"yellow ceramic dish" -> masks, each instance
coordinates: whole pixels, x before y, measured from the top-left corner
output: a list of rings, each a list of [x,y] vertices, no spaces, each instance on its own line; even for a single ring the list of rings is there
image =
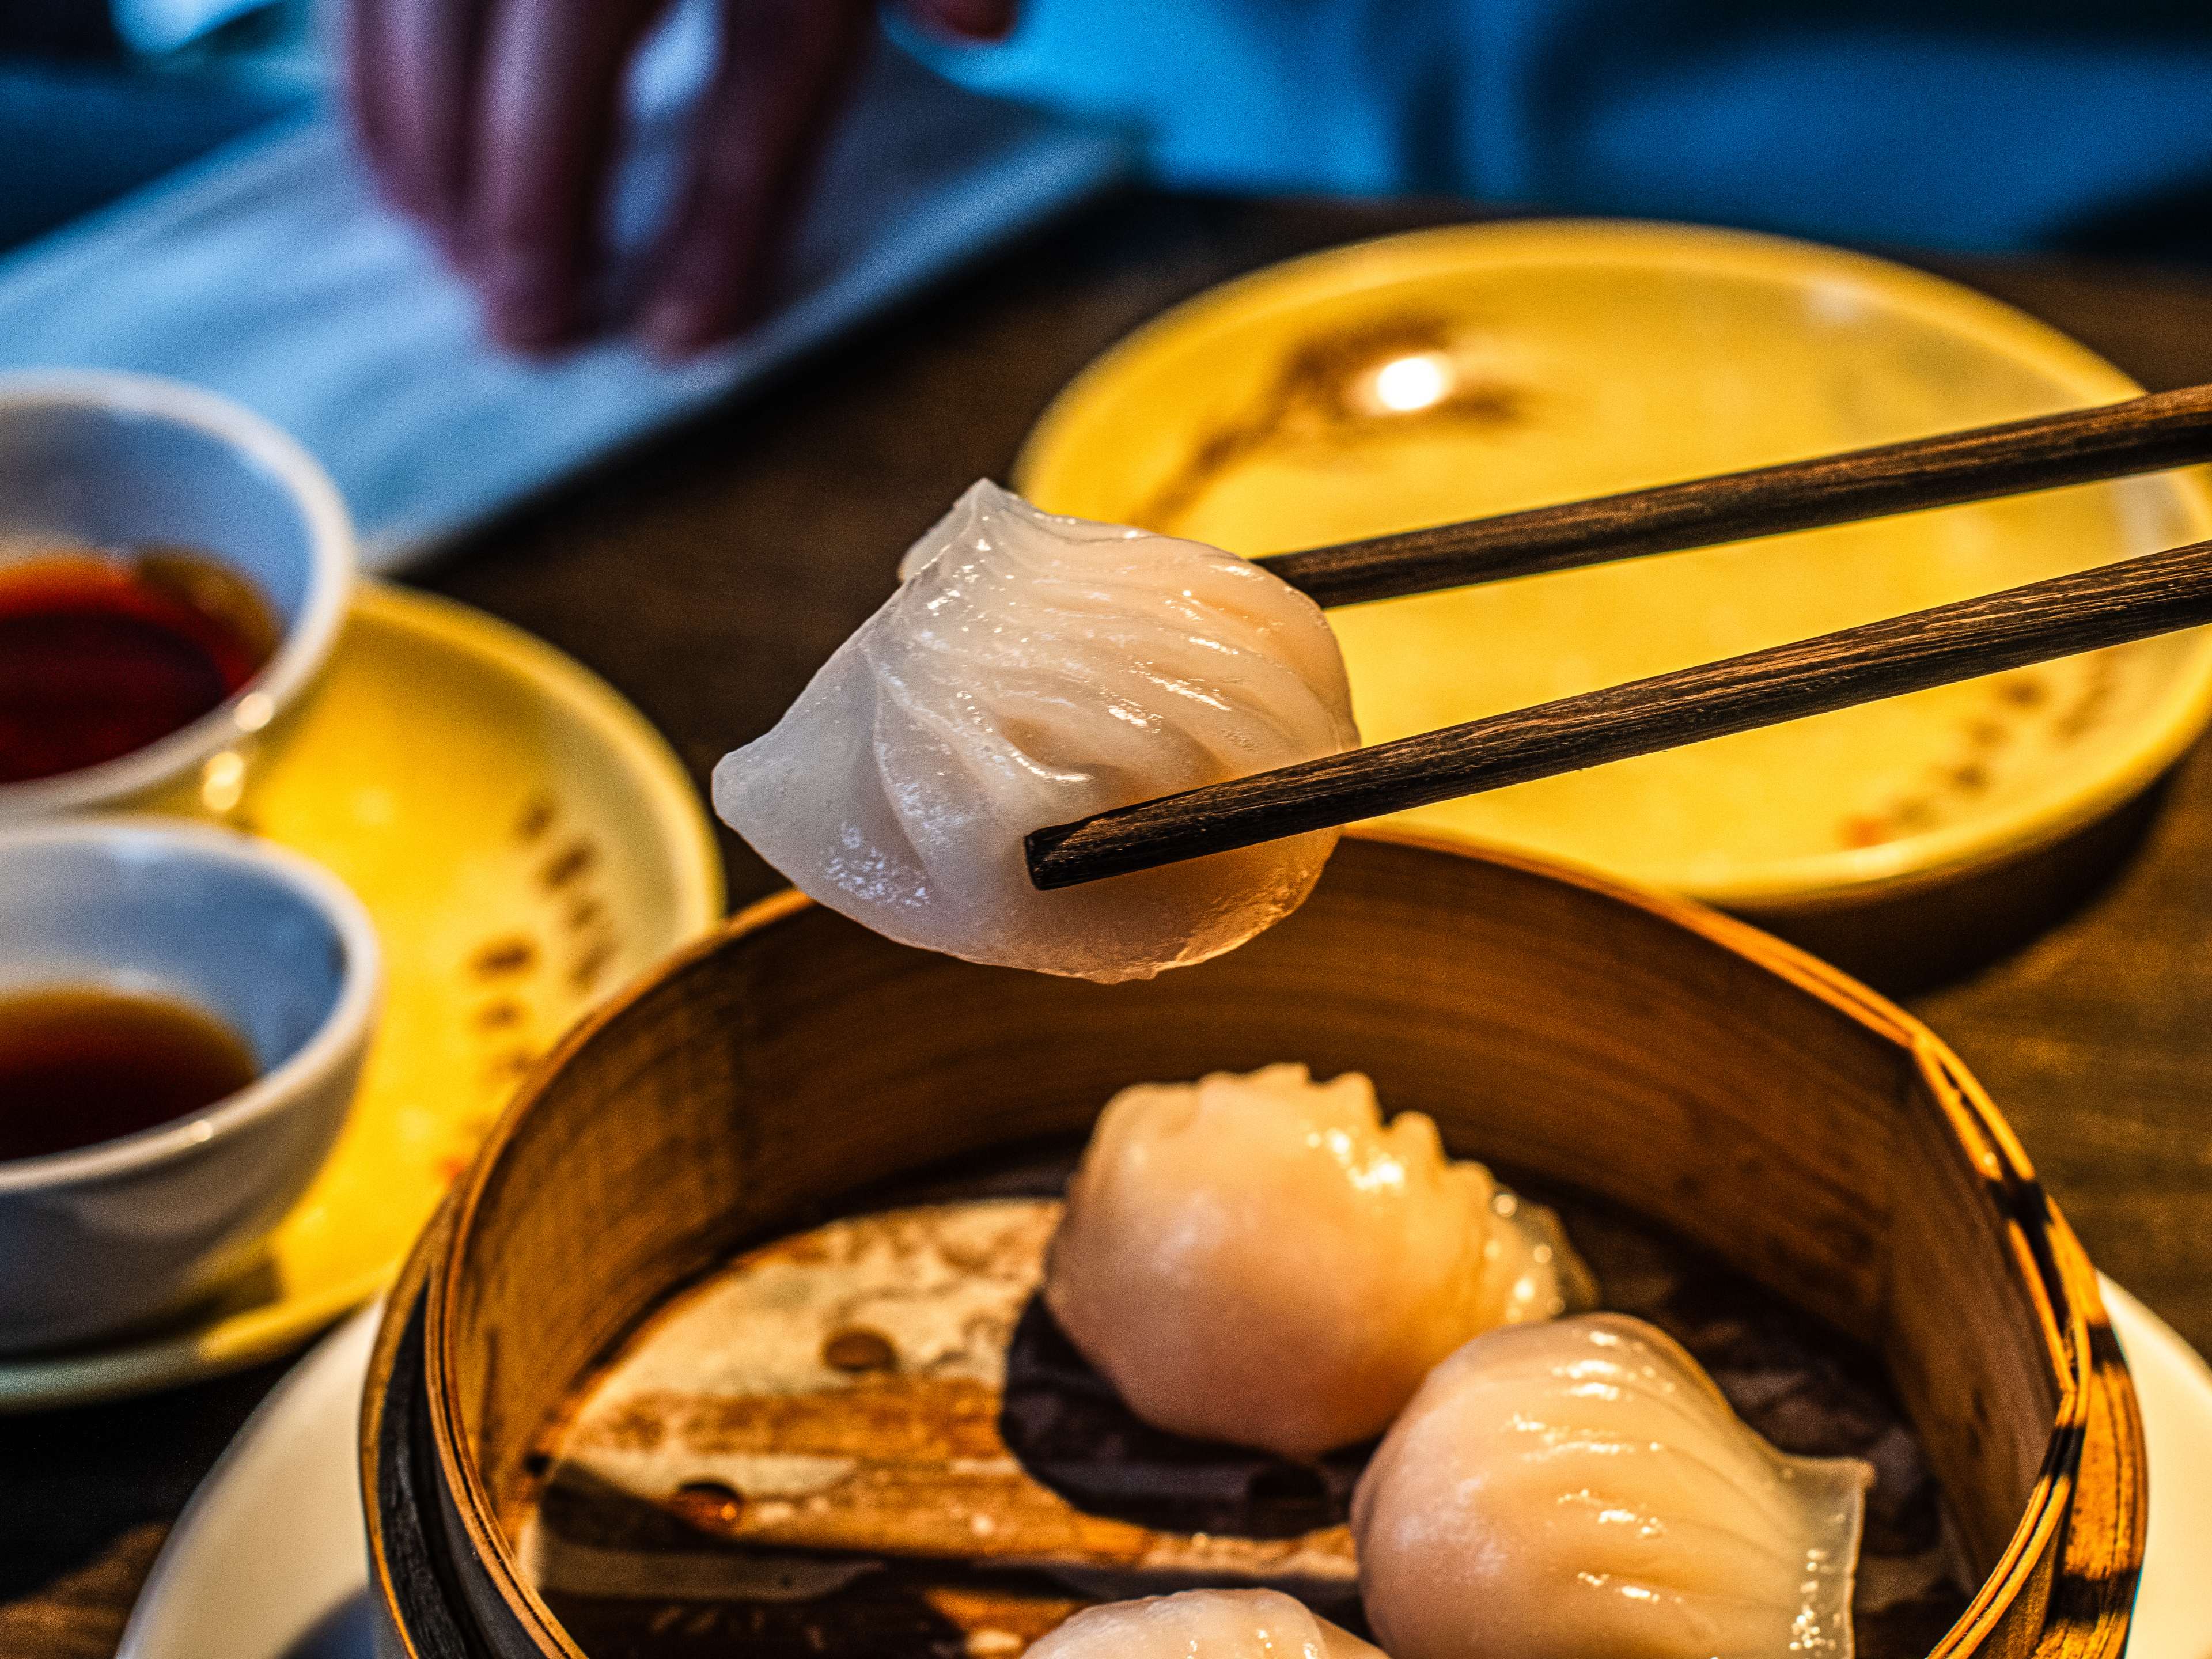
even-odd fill
[[[1629,223],[1550,222],[1443,228],[1321,253],[1230,283],[1169,313],[1107,353],[1066,388],[1030,437],[1016,483],[1046,507],[1185,534],[1253,556],[2125,398],[2139,388],[2085,348],[2007,306],[1919,271],[1810,245],[1733,233]],[[1905,890],[2056,842],[2141,793],[2212,718],[2212,635],[2179,635],[1406,813],[1413,826],[1541,852],[1768,915]],[[2212,496],[2197,472],[2100,485],[1334,611],[1366,739],[1394,738],[2212,535]]]
[[[0,1362],[0,1409],[41,1408],[170,1385],[274,1355],[380,1290],[523,1071],[586,1007],[716,919],[723,900],[719,854],[700,803],[677,758],[641,716],[601,681],[553,647],[462,605],[370,582],[359,589],[346,633],[310,703],[245,770],[241,792],[226,796],[221,774],[203,781],[222,818],[319,859],[359,893],[378,925],[386,958],[386,1006],[361,1091],[340,1141],[316,1183],[271,1237],[265,1259],[209,1306],[136,1340],[78,1352]]]

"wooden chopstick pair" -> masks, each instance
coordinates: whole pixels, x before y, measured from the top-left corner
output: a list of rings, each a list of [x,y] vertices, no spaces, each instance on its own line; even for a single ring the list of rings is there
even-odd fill
[[[1032,883],[1048,890],[1220,852],[2212,622],[2212,542],[2203,542],[1106,811],[1030,833],[1024,843]],[[1399,596],[2166,469],[2212,459],[2212,385],[2086,410],[1275,556],[1260,562],[1326,606]]]

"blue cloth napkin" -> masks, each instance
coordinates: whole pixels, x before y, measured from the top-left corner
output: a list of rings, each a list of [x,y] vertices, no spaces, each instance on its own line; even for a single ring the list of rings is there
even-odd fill
[[[106,367],[161,374],[204,385],[254,408],[299,437],[329,468],[356,514],[368,568],[397,568],[605,453],[714,403],[912,290],[1120,177],[1130,163],[1123,142],[953,88],[895,49],[878,52],[830,156],[793,250],[788,297],[762,326],[715,353],[672,369],[615,340],[540,364],[505,356],[483,340],[473,300],[412,228],[380,208],[336,118],[325,112],[247,137],[109,210],[0,260],[0,370],[51,366]],[[615,202],[618,247],[640,247],[673,184],[684,88],[678,74],[649,94]]]
[[[908,46],[964,85],[1137,131],[1155,174],[1172,184],[1250,191],[1426,191],[1580,212],[1703,221],[1836,240],[1983,250],[2066,246],[2212,253],[2212,11],[2203,0],[1896,0],[1748,4],[1742,0],[1024,0],[1021,25],[1003,46],[953,48],[910,30]]]
[[[238,16],[266,4],[268,0],[111,0],[111,9],[118,32],[138,52],[152,53],[175,50]]]

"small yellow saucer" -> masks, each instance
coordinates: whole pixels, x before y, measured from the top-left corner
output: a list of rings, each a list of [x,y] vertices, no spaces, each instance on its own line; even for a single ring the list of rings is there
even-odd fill
[[[573,659],[518,630],[454,603],[372,582],[360,586],[345,634],[311,701],[225,790],[220,773],[199,781],[222,820],[310,854],[359,894],[378,925],[386,959],[386,1007],[359,1096],[330,1164],[270,1239],[264,1257],[207,1306],[139,1338],[95,1349],[0,1361],[0,1412],[71,1404],[175,1384],[276,1355],[380,1291],[525,1068],[586,1007],[716,919],[724,901],[719,854],[699,799],[674,755],[638,712]]]
[[[1029,438],[1015,483],[1044,507],[1184,534],[1250,556],[1486,514],[2124,398],[2139,388],[2087,349],[2010,307],[1942,280],[1879,260],[1768,237],[1653,224],[1558,222],[1443,228],[1324,252],[1227,284],[1170,312],[1107,352],[1065,389]],[[2200,630],[1425,808],[1404,817],[1413,826],[1592,865],[1772,919],[1895,898],[2055,846],[2137,795],[2185,750],[2212,715],[2212,633]],[[1364,738],[1376,742],[2212,536],[2212,495],[2196,471],[1982,504],[1333,611]]]

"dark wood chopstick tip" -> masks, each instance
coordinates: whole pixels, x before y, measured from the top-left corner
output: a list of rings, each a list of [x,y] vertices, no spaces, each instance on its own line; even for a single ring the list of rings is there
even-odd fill
[[[1055,855],[1079,824],[1069,823],[1046,827],[1029,833],[1024,839],[1024,857],[1030,882],[1036,890],[1048,891],[1081,884],[1086,878],[1079,872],[1070,872]]]

